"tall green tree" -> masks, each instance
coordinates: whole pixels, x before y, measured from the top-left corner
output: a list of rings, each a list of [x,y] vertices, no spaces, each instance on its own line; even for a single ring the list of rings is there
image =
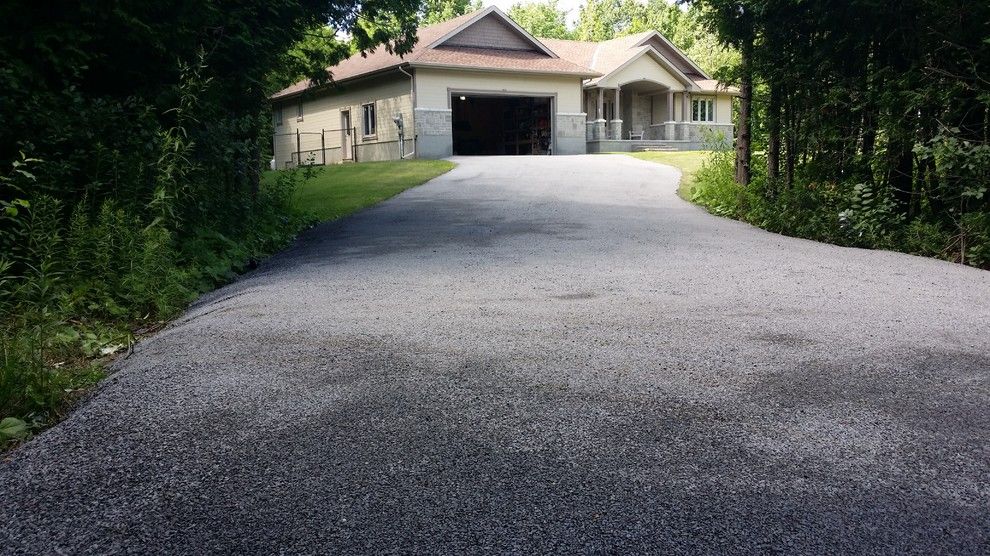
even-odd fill
[[[921,242],[930,245],[949,242],[936,252],[957,253],[960,260],[990,262],[990,79],[990,5],[952,0],[907,0],[900,2],[804,0],[699,0],[708,27],[743,56],[736,78],[743,92],[738,133],[738,182],[755,181],[770,203],[786,204],[797,195],[842,205],[842,225],[856,234],[848,241],[880,246],[910,222],[913,232],[944,239]],[[756,145],[749,154],[763,164],[747,168],[743,146]],[[823,184],[831,184],[824,190],[846,192],[819,198]],[[823,205],[821,212],[837,210],[835,206]]]
[[[571,34],[567,27],[566,12],[559,8],[556,0],[546,0],[515,3],[509,10],[508,15],[522,27],[535,36],[548,38],[565,39],[571,38]]]
[[[691,4],[687,8],[664,0],[648,0],[644,3],[633,0],[591,0],[581,8],[576,28],[572,35],[577,39],[594,41],[609,40],[619,36],[657,30],[684,52],[710,75],[721,74],[734,75],[740,60],[739,52],[707,27],[704,10],[711,9],[705,4]]]
[[[420,18],[423,25],[430,25],[442,22],[481,9],[482,5],[481,0],[423,0],[422,4]]]
[[[574,33],[575,39],[587,41],[600,41],[609,40],[628,32],[634,20],[640,12],[640,5],[634,0],[589,0],[580,9],[577,23]]]

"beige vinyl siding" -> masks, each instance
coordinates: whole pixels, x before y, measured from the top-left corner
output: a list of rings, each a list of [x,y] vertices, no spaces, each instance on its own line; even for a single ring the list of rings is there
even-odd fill
[[[309,133],[300,135],[301,158],[305,164],[310,155],[317,164],[322,163],[320,148],[320,130],[328,130],[324,136],[327,164],[341,162],[341,146],[343,135],[339,130],[341,126],[341,110],[350,110],[351,127],[356,129],[356,153],[359,161],[399,159],[398,130],[392,119],[401,113],[405,124],[406,152],[413,151],[411,141],[415,135],[409,78],[401,74],[396,74],[346,83],[328,91],[319,93],[317,97],[303,100],[303,121],[297,121],[297,100],[291,99],[282,103],[283,122],[281,126],[276,126],[274,143],[276,168],[284,168],[296,165],[296,130]],[[362,105],[376,102],[376,135],[372,138],[362,138]]]
[[[715,118],[715,123],[722,124],[731,124],[732,123],[732,105],[731,107],[732,97],[729,95],[719,95],[716,97]]]
[[[557,95],[557,113],[583,113],[581,79],[577,77],[518,73],[488,72],[479,72],[426,68],[416,68],[416,82],[417,108],[449,109],[449,90],[461,92],[486,91],[512,93],[523,95]]]

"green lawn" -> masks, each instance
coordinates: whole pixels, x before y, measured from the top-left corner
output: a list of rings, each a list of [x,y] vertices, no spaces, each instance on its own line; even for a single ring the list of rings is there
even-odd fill
[[[700,168],[709,151],[679,151],[677,152],[647,152],[623,153],[643,160],[665,164],[679,168],[683,175],[678,190],[678,195],[684,199],[690,201],[692,190],[694,186],[694,175]]]
[[[455,164],[442,160],[408,160],[404,161],[350,163],[317,168],[315,177],[304,182],[294,194],[294,204],[299,210],[313,215],[322,220],[334,220],[351,214],[387,199],[409,188],[423,183],[452,169]],[[270,172],[266,175],[269,179],[274,173]]]

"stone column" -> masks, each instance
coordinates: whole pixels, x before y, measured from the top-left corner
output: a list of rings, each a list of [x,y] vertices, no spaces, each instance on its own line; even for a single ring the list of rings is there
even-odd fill
[[[614,90],[615,99],[614,110],[615,110],[614,119],[610,122],[611,132],[611,139],[623,139],[622,128],[622,123],[623,123],[621,111],[621,87],[616,87]]]
[[[694,131],[694,127],[692,123],[691,102],[691,96],[689,92],[685,91],[684,96],[684,107],[685,113],[684,118],[685,124],[682,139],[689,140],[695,139],[693,131]]]
[[[616,87],[614,92],[615,96],[615,113],[614,115],[616,120],[622,120],[621,105],[620,103],[621,99],[621,87]]]

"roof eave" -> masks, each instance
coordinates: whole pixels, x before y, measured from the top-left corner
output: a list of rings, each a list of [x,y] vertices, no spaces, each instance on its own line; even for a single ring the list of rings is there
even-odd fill
[[[661,63],[665,70],[672,74],[673,77],[682,83],[686,89],[692,92],[696,92],[701,89],[696,83],[680,70],[660,52],[654,48],[649,46],[641,46],[642,50],[638,53],[630,57],[620,65],[606,74],[602,75],[600,79],[595,83],[591,83],[584,86],[596,86],[603,80],[614,74],[618,73],[628,66],[634,61],[645,55],[655,56]]]
[[[591,78],[600,77],[602,74],[590,71],[566,71],[510,68],[499,68],[488,66],[466,65],[424,62],[419,61],[408,64],[414,68],[418,67],[436,69],[466,70],[482,72],[509,73],[521,73],[545,75],[574,76],[572,77]]]
[[[655,36],[659,38],[663,42],[670,47],[692,66],[701,75],[707,79],[712,79],[709,75],[688,56],[668,39],[658,31],[653,30],[647,36],[637,43],[637,46],[642,46],[651,38]]]
[[[311,86],[304,89],[283,95],[274,94],[268,97],[269,102],[286,100],[301,96],[307,93],[319,92],[340,84],[358,81],[369,78],[377,77],[411,65],[409,61],[404,61],[400,63],[376,70],[352,76],[342,79],[332,79],[328,82],[318,86]]]

